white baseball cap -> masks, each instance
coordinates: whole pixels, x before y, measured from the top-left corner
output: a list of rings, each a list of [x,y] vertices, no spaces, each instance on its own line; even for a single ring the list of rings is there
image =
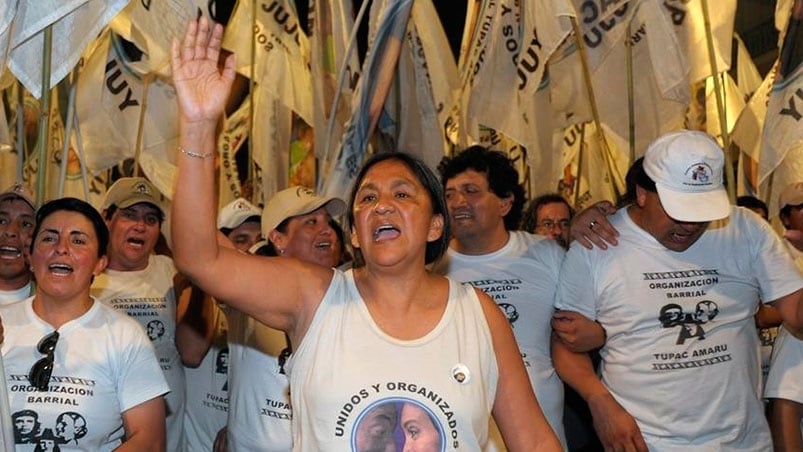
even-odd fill
[[[324,206],[331,217],[337,217],[345,211],[346,207],[344,200],[334,197],[320,197],[307,187],[296,186],[285,189],[274,194],[264,207],[262,217],[262,228],[263,236],[266,237],[284,221],[289,218],[310,213]]]
[[[243,198],[237,198],[222,208],[218,216],[217,225],[217,229],[236,229],[250,218],[255,217],[259,220],[262,214],[262,210],[252,204]]]
[[[655,183],[659,198],[667,214],[675,220],[687,222],[705,222],[725,218],[729,215],[731,207],[723,182],[724,152],[709,135],[697,131],[681,130],[663,135],[651,143],[646,151],[643,163],[644,171]]]

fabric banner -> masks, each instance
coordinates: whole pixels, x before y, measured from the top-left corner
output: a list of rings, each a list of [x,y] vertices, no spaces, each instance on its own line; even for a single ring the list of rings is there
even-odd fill
[[[143,0],[139,1],[131,1],[128,5],[110,24],[114,32],[125,39],[135,44],[143,53],[142,62],[143,66],[142,73],[157,73],[165,77],[170,73],[169,60],[172,39],[181,37],[186,27],[187,21],[202,15],[214,20],[214,16],[208,9],[214,5],[214,1],[198,0],[176,0],[164,1]]]
[[[370,44],[355,97],[351,118],[347,124],[339,152],[334,152],[324,160],[324,169],[330,169],[319,184],[319,193],[328,196],[342,196],[347,192],[365,157],[369,140],[383,112],[383,107],[393,79],[401,50],[413,1],[409,0],[385,0],[373,2],[371,16],[381,18],[372,22],[369,28]]]
[[[11,49],[8,65],[9,69],[36,98],[41,97],[43,30],[52,25],[52,48],[50,82],[52,87],[67,76],[76,64],[85,48],[95,39],[98,34],[122,9],[129,0],[36,0],[19,2],[18,9],[12,26]]]
[[[225,119],[223,127],[218,138],[217,145],[219,156],[219,194],[218,201],[221,208],[237,198],[245,196],[236,164],[236,155],[248,138],[249,134],[250,97],[246,97],[239,108]]]
[[[16,15],[18,0],[6,0],[0,4],[0,89],[4,88],[6,84],[3,80],[11,77],[2,77],[6,74],[8,54],[10,50],[11,28],[12,21]]]
[[[255,92],[254,123],[260,125],[253,130],[253,136],[249,143],[253,160],[256,165],[256,170],[252,180],[254,195],[252,202],[257,205],[262,204],[276,192],[288,187],[289,165],[289,152],[292,133],[292,120],[293,112],[280,99],[260,91],[264,89],[262,85],[257,85]]]
[[[702,1],[708,3],[709,20],[714,50],[717,72],[727,71],[731,65],[731,50],[737,0],[663,0],[660,9],[673,25],[689,63],[690,71],[689,77],[691,82],[702,80],[712,75],[711,61],[708,51],[708,39],[706,35]]]
[[[254,71],[254,81],[262,85],[260,92],[266,97],[265,101],[279,100],[289,109],[295,112],[311,125],[314,119],[313,110],[312,83],[310,69],[310,52],[308,38],[300,26],[293,0],[258,0],[256,12],[252,10],[252,1],[241,1],[237,4],[224,34],[223,47],[236,53],[237,71],[246,77],[251,77],[251,53],[254,40],[256,45]],[[252,34],[243,31],[252,29],[252,18],[256,13],[256,28]]]
[[[354,26],[352,2],[344,0],[310,0],[310,22],[311,34],[310,41],[312,85],[313,91],[313,113],[314,145],[316,157],[323,159],[329,152],[335,152],[329,148],[337,146],[343,133],[343,126],[349,118],[352,100],[360,75],[360,66],[357,54],[357,46],[355,41],[351,53],[347,54],[349,43],[349,36]],[[344,75],[342,87],[337,85],[342,71]],[[333,106],[334,98],[339,94],[338,104]],[[333,127],[330,131],[330,120]]]
[[[107,31],[99,40],[96,48],[85,57],[85,65],[79,73],[78,82],[77,114],[81,122],[81,129],[88,168],[93,171],[100,171],[111,167],[124,160],[135,156],[141,109],[146,108],[142,126],[142,154],[152,154],[159,160],[174,163],[174,154],[178,131],[178,108],[175,99],[175,92],[171,85],[160,79],[152,77],[146,79],[128,57],[119,38],[113,33]]]
[[[738,195],[747,194],[756,195],[759,189],[758,174],[758,163],[761,155],[762,133],[767,112],[767,107],[775,75],[775,70],[773,67],[751,97],[746,106],[742,111],[734,126],[731,136],[732,143],[740,153],[739,166],[739,173],[737,191]]]
[[[800,181],[800,173],[789,173],[788,168],[800,168],[803,164],[797,160],[803,157],[801,150],[803,139],[803,24],[803,0],[796,0],[791,7],[791,13],[779,10],[779,14],[786,14],[788,21],[782,32],[782,44],[768,105],[762,137],[762,147],[758,170],[759,194],[769,200],[770,215],[777,213],[778,209],[776,197],[787,183]]]

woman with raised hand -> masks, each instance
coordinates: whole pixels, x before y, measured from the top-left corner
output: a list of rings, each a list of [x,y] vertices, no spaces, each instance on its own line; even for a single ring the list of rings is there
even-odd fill
[[[379,155],[368,161],[357,175],[348,210],[352,246],[361,254],[366,265],[344,272],[291,259],[248,256],[215,244],[215,135],[234,76],[233,55],[218,66],[222,28],[203,19],[190,23],[182,41],[173,43],[172,64],[180,111],[179,170],[173,204],[174,257],[179,268],[211,295],[288,334],[295,348],[287,367],[292,391],[294,451],[402,450],[404,438],[394,434],[398,420],[375,414],[396,401],[412,400],[429,410],[449,449],[482,450],[486,443],[489,417],[492,413],[511,451],[559,450],[559,443],[544,418],[531,389],[522,360],[507,321],[491,299],[479,291],[428,271],[426,265],[440,258],[447,245],[450,227],[440,182],[422,162],[404,153]]]
[[[44,204],[38,211],[30,251],[30,261],[36,284],[35,294],[26,300],[0,308],[5,335],[2,352],[12,413],[23,412],[36,421],[36,428],[25,439],[17,438],[18,443],[37,443],[52,431],[69,450],[161,450],[165,450],[164,395],[168,389],[150,342],[139,324],[127,316],[97,301],[89,295],[91,282],[105,267],[109,234],[103,218],[90,204],[74,198],[61,198]],[[32,450],[20,445],[16,450]]]

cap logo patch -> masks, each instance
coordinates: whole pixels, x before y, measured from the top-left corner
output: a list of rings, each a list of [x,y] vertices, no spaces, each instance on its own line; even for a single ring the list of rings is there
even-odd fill
[[[149,190],[146,184],[142,182],[141,182],[137,184],[136,184],[134,188],[135,191],[141,194],[150,194]]]
[[[296,196],[298,197],[302,197],[302,195],[310,196],[314,196],[314,192],[309,188],[305,187],[298,187],[296,191]]]
[[[694,185],[699,186],[712,184],[713,175],[713,171],[709,165],[705,163],[698,163],[689,167],[684,173],[688,178],[688,180],[684,182],[684,185]]]

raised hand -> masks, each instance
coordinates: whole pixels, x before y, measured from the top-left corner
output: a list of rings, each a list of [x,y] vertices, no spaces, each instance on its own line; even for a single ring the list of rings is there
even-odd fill
[[[177,93],[180,112],[185,123],[206,122],[217,122],[222,116],[235,76],[235,60],[233,54],[226,57],[222,69],[219,65],[223,27],[219,24],[211,24],[204,16],[199,19],[190,21],[183,38],[179,44],[178,38],[173,40],[171,52],[171,63],[173,80]]]

